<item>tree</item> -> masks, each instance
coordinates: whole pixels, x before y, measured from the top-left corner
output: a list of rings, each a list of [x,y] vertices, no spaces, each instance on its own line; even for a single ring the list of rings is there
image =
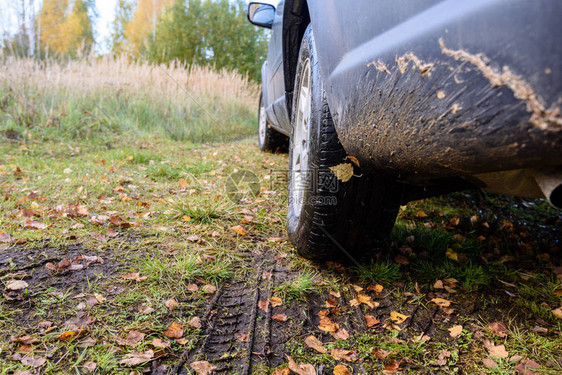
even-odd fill
[[[267,40],[264,31],[253,26],[246,19],[244,2],[239,0],[233,4],[226,0],[191,0],[187,2],[183,0],[176,0],[173,6],[165,11],[158,23],[154,40],[148,43],[148,50],[147,55],[150,60],[159,63],[177,60],[190,64],[213,65],[218,69],[222,68],[235,69],[247,74],[254,79],[259,80],[261,64],[266,53],[267,47]]]
[[[165,9],[171,5],[173,0],[139,0],[138,4],[132,17],[131,21],[126,24],[125,29],[125,39],[126,39],[132,55],[137,57],[144,53],[147,47],[147,43],[155,38],[157,22],[164,9]]]
[[[40,45],[42,50],[51,52],[60,55],[75,55],[79,49],[89,50],[93,46],[94,40],[93,35],[92,24],[89,13],[94,4],[92,0],[73,0],[70,10],[68,0],[44,0],[40,15],[40,20],[36,21],[40,26]]]
[[[115,18],[113,22],[112,39],[112,52],[115,54],[119,54],[123,53],[127,51],[127,41],[125,37],[125,33],[126,25],[131,21],[133,13],[133,3],[129,0],[118,0],[115,11]]]

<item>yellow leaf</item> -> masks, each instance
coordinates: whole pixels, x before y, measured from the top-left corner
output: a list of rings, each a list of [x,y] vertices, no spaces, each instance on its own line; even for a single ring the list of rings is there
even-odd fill
[[[359,161],[356,157],[352,156],[348,156],[345,158],[349,160],[358,167],[360,167],[360,165]]]
[[[247,233],[242,226],[238,225],[236,226],[230,228],[230,229],[238,234],[238,235],[245,236]]]
[[[182,325],[176,322],[172,322],[168,327],[163,333],[164,336],[170,338],[180,338],[183,336],[184,330]]]
[[[409,318],[409,316],[399,313],[395,311],[392,311],[390,315],[390,319],[394,321],[395,323],[400,324],[402,323]]]
[[[436,303],[438,306],[443,307],[449,307],[451,303],[451,301],[441,298],[434,298],[430,301]]]
[[[346,366],[339,364],[341,365],[336,365],[333,371],[333,374],[336,375],[352,375],[350,371],[348,370]]]
[[[452,260],[457,261],[458,261],[458,254],[450,248],[449,247],[446,251],[446,257]]]
[[[343,182],[346,182],[350,180],[353,175],[353,165],[349,163],[343,163],[329,168],[335,175],[337,179]]]

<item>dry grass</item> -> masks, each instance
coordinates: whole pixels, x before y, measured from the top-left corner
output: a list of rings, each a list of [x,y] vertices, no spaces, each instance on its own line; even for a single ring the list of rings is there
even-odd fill
[[[257,103],[258,85],[239,73],[224,70],[215,71],[208,67],[187,67],[179,63],[162,66],[130,61],[124,57],[74,60],[61,62],[53,60],[41,61],[10,57],[0,57],[0,120],[4,120],[0,126],[0,130],[14,134],[30,133],[41,138],[63,137],[70,138],[89,136],[95,137],[107,132],[121,134],[133,132],[151,134],[155,131],[172,138],[199,142],[230,139],[234,136],[243,136],[252,133]],[[54,127],[56,132],[50,131]]]

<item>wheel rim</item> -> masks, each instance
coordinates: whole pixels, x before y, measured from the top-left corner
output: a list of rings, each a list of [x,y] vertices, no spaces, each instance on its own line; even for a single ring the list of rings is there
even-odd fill
[[[299,87],[293,135],[292,144],[291,179],[290,182],[293,210],[296,217],[300,217],[304,204],[305,190],[312,187],[307,185],[309,171],[310,135],[311,105],[311,78],[310,61],[308,58],[304,63]]]
[[[260,104],[259,112],[258,127],[258,131],[259,145],[261,146],[264,144],[266,135],[267,125],[267,121],[264,107],[263,103],[263,99]]]

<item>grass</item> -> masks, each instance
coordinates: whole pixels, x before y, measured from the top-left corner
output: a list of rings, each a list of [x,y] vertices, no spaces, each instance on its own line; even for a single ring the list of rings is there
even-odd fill
[[[384,284],[391,284],[401,277],[400,268],[399,264],[394,264],[387,260],[385,261],[373,261],[355,268],[357,276],[361,282],[373,284],[381,283]]]
[[[125,58],[102,58],[60,62],[49,60],[41,62],[35,60],[0,56],[0,136],[7,141],[18,142],[31,139],[67,142],[86,139],[97,144],[111,146],[118,138],[159,137],[196,143],[212,141],[224,141],[253,134],[255,127],[255,112],[258,89],[257,85],[236,72],[220,71],[195,66],[188,68],[178,63],[160,67],[129,61]]]
[[[352,269],[333,263],[329,268],[301,259],[285,238],[286,181],[276,180],[286,170],[287,156],[259,153],[255,139],[242,138],[255,132],[256,86],[236,74],[172,65],[168,71],[210,112],[210,117],[158,68],[121,60],[96,60],[38,64],[29,60],[2,60],[0,64],[0,234],[10,239],[0,243],[0,287],[12,278],[22,278],[30,284],[19,302],[0,298],[0,374],[32,368],[10,358],[22,348],[9,337],[28,333],[38,340],[32,354],[49,358],[41,373],[81,372],[85,362],[96,361],[100,373],[130,374],[131,370],[142,370],[142,365],[131,369],[119,364],[127,353],[151,349],[150,340],[163,337],[163,332],[172,321],[186,325],[190,318],[204,314],[212,295],[202,291],[204,285],[248,280],[248,292],[255,290],[253,269],[247,258],[264,256],[266,269],[283,270],[280,277],[274,270],[275,295],[282,297],[283,305],[276,308],[290,319],[275,323],[276,334],[288,333],[286,353],[298,360],[317,365],[335,366],[330,350],[336,348],[358,351],[354,372],[379,373],[390,360],[400,361],[405,373],[434,372],[514,373],[515,363],[496,359],[497,369],[485,368],[481,361],[488,356],[478,336],[504,343],[510,355],[521,355],[540,362],[544,374],[561,372],[551,364],[562,356],[559,335],[562,325],[551,311],[562,303],[556,291],[562,288],[553,271],[558,267],[560,214],[542,202],[477,193],[459,193],[410,203],[401,210],[388,247],[382,250],[377,260]],[[81,313],[98,319],[85,336],[97,340],[91,348],[79,347],[80,338],[67,342],[58,339],[67,321]],[[249,170],[257,176],[259,193],[234,202],[229,195],[228,185],[231,174]],[[377,309],[362,304],[356,308],[382,321],[365,332],[355,332],[356,311],[350,307],[350,298],[356,298],[355,285],[380,305]],[[337,340],[316,328],[318,310],[325,310],[328,295],[339,302],[328,317],[351,333],[348,340]],[[99,256],[105,261],[78,271],[51,273],[44,264],[82,255]],[[202,332],[186,328],[184,345],[173,340],[168,363],[196,344]],[[397,311],[415,318],[427,312],[429,321],[389,325],[389,312]],[[115,341],[134,329],[147,334],[138,347],[119,346]],[[305,336],[312,334],[322,339],[329,353],[319,354],[302,344]],[[485,327],[494,320],[507,323],[509,331],[507,338],[493,337]],[[434,362],[443,349],[452,352],[445,366],[437,367]],[[435,309],[434,297],[451,300],[451,310]],[[436,280],[457,279],[455,288],[435,288]],[[448,329],[457,323],[463,326],[462,336],[451,338]],[[373,356],[375,348],[390,352],[386,361]],[[55,327],[47,332],[37,327],[43,321],[52,321]],[[371,284],[384,284],[384,291],[378,295],[367,287]],[[143,280],[123,280],[122,275],[136,272]],[[431,338],[426,343],[415,339],[423,330]],[[85,306],[96,295],[103,296],[102,302]],[[173,298],[179,304],[172,311],[165,303]],[[239,224],[247,234],[242,235],[231,229]],[[536,325],[547,328],[547,333],[533,330]],[[77,206],[87,209],[87,214],[77,212]]]
[[[288,302],[295,301],[304,301],[307,294],[308,294],[316,290],[315,286],[318,282],[319,278],[319,273],[304,270],[296,278],[291,281],[282,283],[282,284],[275,288],[275,294],[279,295],[283,300]]]

